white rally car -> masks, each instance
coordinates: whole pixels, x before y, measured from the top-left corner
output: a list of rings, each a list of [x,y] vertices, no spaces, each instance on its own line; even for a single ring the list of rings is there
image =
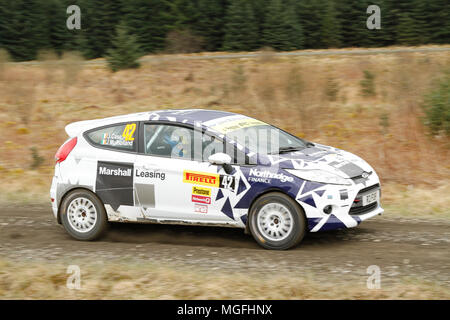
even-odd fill
[[[306,141],[259,120],[233,113],[211,110],[188,109],[155,111],[73,123],[65,128],[70,138],[57,151],[55,172],[50,192],[54,216],[72,237],[79,240],[92,240],[98,238],[106,228],[109,221],[119,222],[196,224],[238,227],[249,231],[261,246],[271,249],[287,249],[299,243],[307,231],[313,232],[357,226],[360,222],[384,212],[380,205],[380,181],[372,167],[356,155],[335,148]]]

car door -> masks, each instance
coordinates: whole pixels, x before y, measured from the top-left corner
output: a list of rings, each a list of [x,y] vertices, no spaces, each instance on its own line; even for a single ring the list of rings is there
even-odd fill
[[[113,124],[90,130],[84,135],[89,144],[96,148],[95,151],[89,150],[85,152],[85,158],[94,163],[95,175],[94,191],[100,198],[105,205],[110,220],[117,220],[121,218],[135,220],[139,213],[135,207],[133,182],[134,166],[137,150],[137,144],[138,122],[129,121],[131,122]],[[94,175],[93,171],[90,175]]]
[[[231,218],[222,212],[222,207],[216,205],[215,200],[224,189],[234,192],[237,184],[235,174],[227,175],[221,166],[210,164],[203,154],[207,146],[211,147],[212,142],[217,146],[224,143],[203,134],[197,136],[192,128],[171,123],[144,123],[140,134],[142,143],[136,159],[135,187],[138,200],[146,219],[185,221],[196,221],[208,223],[225,222]]]

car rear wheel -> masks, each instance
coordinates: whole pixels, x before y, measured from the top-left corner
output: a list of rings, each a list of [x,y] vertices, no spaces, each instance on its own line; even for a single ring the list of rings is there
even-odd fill
[[[107,218],[104,206],[98,197],[94,194],[86,190],[74,190],[65,197],[62,204],[61,219],[63,225],[66,231],[74,238],[78,240],[94,240],[100,237],[106,229],[107,225]]]
[[[252,206],[250,212],[249,228],[256,241],[264,248],[269,249],[285,250],[295,246],[302,240],[306,232],[306,221],[304,213],[300,206],[288,196],[282,193],[277,192],[273,192],[261,196]]]

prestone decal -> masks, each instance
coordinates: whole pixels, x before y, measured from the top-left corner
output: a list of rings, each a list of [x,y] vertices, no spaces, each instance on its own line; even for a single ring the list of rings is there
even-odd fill
[[[211,190],[210,188],[206,188],[198,187],[194,186],[192,189],[192,194],[195,195],[207,196],[211,196]]]

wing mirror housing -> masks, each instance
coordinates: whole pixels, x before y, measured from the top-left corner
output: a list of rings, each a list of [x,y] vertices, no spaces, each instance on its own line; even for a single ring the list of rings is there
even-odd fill
[[[224,169],[227,174],[231,174],[233,172],[233,168],[231,165],[231,161],[232,161],[231,157],[227,154],[223,153],[216,153],[208,157],[208,161],[212,164],[217,165],[222,165]]]

